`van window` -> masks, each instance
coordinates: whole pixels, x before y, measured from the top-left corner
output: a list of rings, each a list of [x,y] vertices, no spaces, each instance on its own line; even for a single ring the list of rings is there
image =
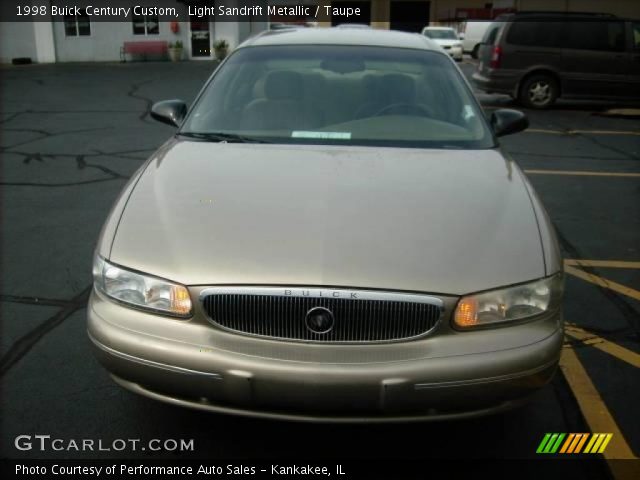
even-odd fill
[[[509,44],[525,46],[545,47],[552,48],[561,48],[563,43],[564,22],[558,21],[537,22],[531,21],[519,21],[513,23],[508,32],[506,40]]]
[[[573,49],[608,51],[621,51],[625,50],[625,34],[624,23],[619,21],[573,21],[568,23],[568,37],[567,47]]]
[[[492,45],[495,43],[496,39],[502,23],[495,23],[490,26],[487,30],[482,40],[482,43]]]
[[[640,50],[640,22],[636,23],[633,23],[633,30],[632,28],[633,34],[633,45],[635,50]]]

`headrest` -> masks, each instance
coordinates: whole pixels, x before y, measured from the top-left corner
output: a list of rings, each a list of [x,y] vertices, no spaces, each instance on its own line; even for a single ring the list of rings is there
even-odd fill
[[[295,99],[300,99],[303,95],[303,84],[301,75],[295,72],[285,71],[276,71],[268,74],[265,83],[264,90],[267,99],[272,100]]]
[[[382,79],[382,84],[385,91],[394,102],[399,103],[405,102],[410,103],[414,101],[416,93],[416,88],[415,81],[409,76],[402,74],[387,74]]]

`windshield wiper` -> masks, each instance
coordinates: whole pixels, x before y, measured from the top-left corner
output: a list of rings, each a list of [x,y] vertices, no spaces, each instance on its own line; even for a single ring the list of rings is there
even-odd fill
[[[179,132],[179,135],[190,138],[194,138],[214,142],[237,143],[271,143],[265,140],[254,137],[231,133],[215,132],[209,132],[205,133],[197,132]]]

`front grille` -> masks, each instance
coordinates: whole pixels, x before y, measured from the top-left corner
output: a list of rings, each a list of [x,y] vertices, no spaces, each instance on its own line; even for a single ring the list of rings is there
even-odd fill
[[[315,342],[379,342],[400,340],[423,335],[433,328],[441,316],[442,303],[439,299],[427,296],[351,290],[295,290],[283,288],[243,288],[223,287],[204,290],[201,297],[204,310],[214,324],[229,330],[257,336]],[[307,313],[318,306],[331,311],[334,321],[331,329],[325,333],[315,333],[307,323]]]

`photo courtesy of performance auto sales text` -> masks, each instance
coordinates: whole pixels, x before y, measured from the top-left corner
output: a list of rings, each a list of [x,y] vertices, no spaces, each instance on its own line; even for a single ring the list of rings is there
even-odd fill
[[[189,476],[193,475],[214,476],[254,476],[259,474],[276,477],[316,477],[336,475],[340,478],[347,478],[340,464],[334,466],[333,470],[326,466],[302,465],[286,465],[272,464],[268,468],[237,464],[216,465],[211,464],[164,466],[129,466],[124,464],[96,465],[78,465],[66,464],[62,465],[52,462],[50,466],[31,466],[16,464],[15,469],[15,476],[75,476],[79,475],[97,477],[142,475],[157,476],[170,475]]]
[[[442,471],[452,478],[635,480],[640,479],[640,18],[639,0],[410,0],[6,0],[0,6],[0,478],[157,478],[172,477],[396,479],[429,478]]]

